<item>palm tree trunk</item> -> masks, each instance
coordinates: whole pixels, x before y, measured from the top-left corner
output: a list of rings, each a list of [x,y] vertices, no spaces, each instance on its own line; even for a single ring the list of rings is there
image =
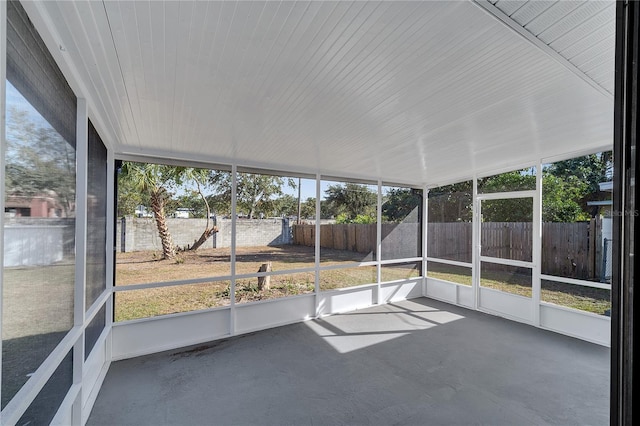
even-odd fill
[[[162,245],[164,259],[168,259],[175,258],[176,254],[166,221],[166,218],[164,210],[164,199],[161,194],[157,192],[153,192],[151,196],[151,207],[155,218],[156,224]]]

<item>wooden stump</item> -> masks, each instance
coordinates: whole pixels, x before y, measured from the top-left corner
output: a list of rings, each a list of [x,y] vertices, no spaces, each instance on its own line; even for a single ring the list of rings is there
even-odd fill
[[[270,276],[265,276],[263,277],[258,277],[258,289],[259,291],[268,290],[270,289]],[[268,263],[263,263],[258,270],[258,272],[268,272],[272,271],[272,263],[270,262],[266,262]]]

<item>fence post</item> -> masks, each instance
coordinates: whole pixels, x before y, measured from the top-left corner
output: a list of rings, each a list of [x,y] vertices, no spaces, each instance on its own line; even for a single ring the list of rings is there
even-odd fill
[[[596,277],[596,233],[596,229],[595,218],[592,218],[589,223],[589,227],[588,258],[588,276],[590,280]]]
[[[218,232],[214,232],[212,236],[212,248],[217,248],[217,235],[219,231]],[[212,219],[213,223],[213,227],[216,228],[217,226],[217,215],[214,215]]]
[[[121,233],[120,237],[121,241],[120,247],[121,245],[121,251],[122,253],[126,252],[126,218],[124,215],[121,219]]]
[[[289,218],[283,218],[282,221],[282,226],[283,244],[290,244],[291,242],[291,229],[290,225]]]
[[[595,221],[596,226],[595,227],[595,254],[596,264],[595,262],[596,270],[596,277],[601,277],[605,272],[601,270],[602,262],[597,262],[603,257],[602,248],[602,220],[598,214]]]
[[[604,237],[603,242],[603,247],[602,260],[601,265],[602,263],[600,278],[600,282],[604,283],[608,281],[607,271],[607,267],[608,247],[611,240]]]

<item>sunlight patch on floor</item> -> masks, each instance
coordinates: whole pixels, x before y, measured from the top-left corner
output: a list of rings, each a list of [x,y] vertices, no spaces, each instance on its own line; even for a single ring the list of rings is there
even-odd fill
[[[463,316],[409,301],[405,301],[400,304],[390,304],[373,307],[366,310],[331,316],[316,320],[304,322],[307,326],[339,353],[346,353],[395,339],[417,331],[425,330],[463,318]]]

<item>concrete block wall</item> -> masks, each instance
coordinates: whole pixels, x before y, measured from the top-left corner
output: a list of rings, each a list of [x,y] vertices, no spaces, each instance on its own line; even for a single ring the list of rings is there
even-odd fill
[[[291,244],[291,232],[289,219],[274,218],[276,219],[238,219],[236,225],[237,247]],[[126,252],[150,250],[161,250],[161,243],[159,238],[154,218],[141,218],[127,217],[118,220],[116,238],[116,251],[121,252],[122,243],[124,242]],[[169,218],[167,224],[175,245],[182,246],[190,245],[201,235],[206,225],[206,219],[191,219]],[[204,244],[203,248],[222,247],[230,247],[232,239],[231,230],[231,219],[218,219],[217,224],[219,231]]]
[[[291,232],[289,224],[289,219],[270,218],[268,219],[238,219],[236,223],[236,245],[239,247],[253,246],[276,245],[291,244]],[[229,229],[231,224],[229,220]]]

